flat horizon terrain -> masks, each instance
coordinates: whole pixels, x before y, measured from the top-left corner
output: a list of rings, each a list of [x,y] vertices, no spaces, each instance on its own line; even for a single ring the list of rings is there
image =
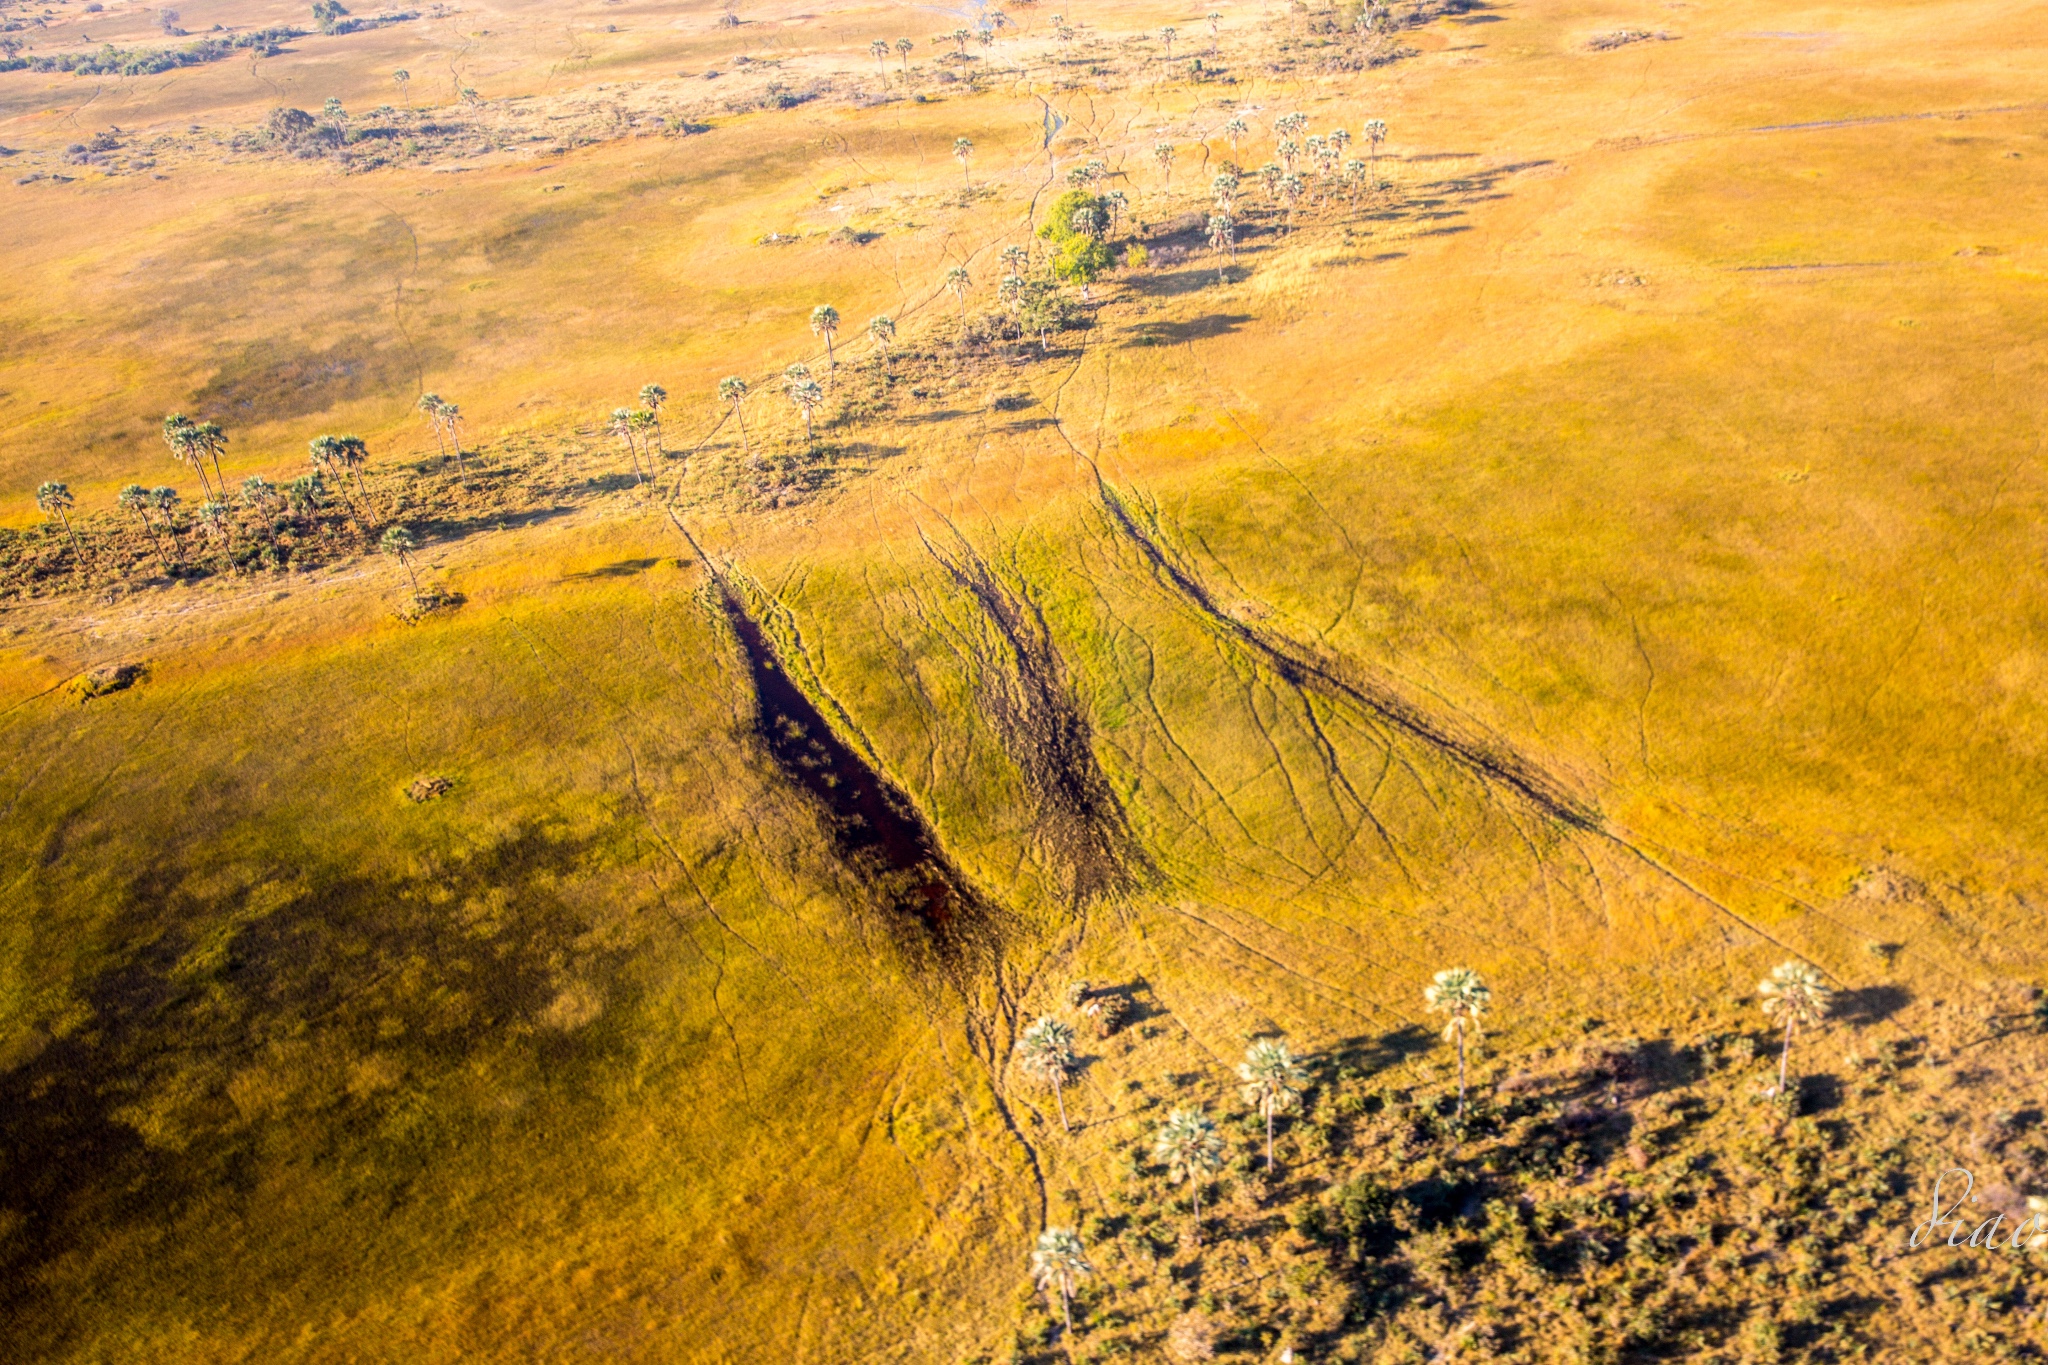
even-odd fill
[[[1909,1245],[1944,1169],[1971,1171],[1975,1219],[2048,1211],[2048,799],[2048,353],[2048,12],[1972,1],[1831,6],[1449,2],[937,7],[484,3],[334,12],[252,1],[0,4],[0,1337],[34,1361],[1521,1361],[2038,1359],[2048,1352],[2048,1251]],[[1272,1133],[1239,1089],[1248,1047],[1282,1039],[1304,1066]],[[1154,1146],[1167,1115],[1193,1107],[1218,1124],[1218,1169],[1183,1180]],[[1491,1008],[1462,1053],[1423,989],[1455,966],[1484,977]],[[1073,1229],[1089,1260],[1068,1313],[1030,1260],[1048,1229]],[[1788,1036],[1757,983],[1790,963],[1828,999]],[[1074,1030],[1057,1090],[1025,1065],[1041,1018]],[[166,440],[170,413],[222,429],[214,451]]]

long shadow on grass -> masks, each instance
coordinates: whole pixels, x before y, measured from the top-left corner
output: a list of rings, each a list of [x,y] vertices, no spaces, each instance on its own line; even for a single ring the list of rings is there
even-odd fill
[[[165,854],[120,889],[120,908],[107,935],[109,965],[81,988],[82,1022],[0,1077],[0,1302],[17,1348],[56,1347],[74,1330],[72,1300],[38,1293],[39,1269],[144,1226],[170,1233],[195,1205],[205,1204],[210,1222],[230,1221],[286,1168],[302,1194],[325,1181],[335,1202],[396,1202],[438,1149],[476,1132],[482,1116],[450,1113],[438,1084],[510,1045],[566,1075],[618,1046],[613,1030],[527,1028],[559,1000],[562,980],[610,974],[585,945],[586,917],[562,899],[558,887],[590,858],[590,843],[532,825],[473,853],[401,878],[323,864],[316,850],[280,846],[262,869],[212,868]]]

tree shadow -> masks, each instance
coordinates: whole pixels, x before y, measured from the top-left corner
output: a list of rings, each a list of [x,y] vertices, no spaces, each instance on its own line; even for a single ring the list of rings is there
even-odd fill
[[[1899,985],[1887,984],[1843,992],[1837,995],[1832,1013],[1836,1020],[1863,1027],[1888,1020],[1911,1002],[1911,993]]]
[[[1181,322],[1156,322],[1144,324],[1125,345],[1132,346],[1173,345],[1225,335],[1237,331],[1243,324],[1253,320],[1251,315],[1217,313]]]
[[[563,581],[571,581],[631,577],[645,572],[661,562],[660,557],[647,557],[620,561],[585,571],[565,575]]]
[[[1364,1035],[1341,1040],[1330,1050],[1331,1059],[1341,1066],[1347,1066],[1365,1074],[1378,1073],[1427,1052],[1438,1042],[1435,1034],[1419,1025],[1410,1024],[1383,1035]]]
[[[522,511],[487,512],[465,517],[441,517],[423,518],[409,524],[422,539],[441,540],[459,540],[479,531],[502,529],[522,529],[541,524],[576,511],[574,505],[558,504],[553,506]]]

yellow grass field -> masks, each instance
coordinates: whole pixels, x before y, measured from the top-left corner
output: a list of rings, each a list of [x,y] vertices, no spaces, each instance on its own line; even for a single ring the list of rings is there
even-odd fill
[[[1941,1170],[1968,1168],[1987,1216],[2048,1198],[2048,705],[2048,11],[1988,3],[1262,2],[923,7],[501,0],[321,16],[280,0],[0,4],[0,1340],[19,1361],[1254,1361],[2021,1360],[2048,1357],[2048,1252],[1908,1247]],[[1224,1153],[1198,1208],[1152,1151],[1162,1119],[1192,1105],[1218,1122]],[[1247,1046],[1283,1037],[1308,1073],[1274,1140],[1239,1092]],[[1459,1057],[1423,988],[1462,965],[1493,991],[1463,1107]],[[1829,1015],[1784,1034],[1756,983],[1790,961],[1833,990]],[[1060,1227],[1089,1250],[1071,1323],[1029,1258]],[[1050,1016],[1077,1034],[1057,1092],[1027,1075],[1028,1029]],[[350,433],[368,456],[296,494],[315,437]],[[224,427],[219,463],[173,461],[169,413]],[[1093,279],[1048,273],[1069,230],[1105,249]],[[456,459],[418,404],[428,392],[460,404]],[[811,419],[784,394],[793,363],[819,383]],[[665,389],[629,446],[611,423]]]

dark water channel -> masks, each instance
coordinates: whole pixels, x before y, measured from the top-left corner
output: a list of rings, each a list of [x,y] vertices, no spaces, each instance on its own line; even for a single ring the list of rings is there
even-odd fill
[[[884,889],[891,910],[918,923],[941,946],[956,940],[971,922],[981,918],[981,903],[943,854],[935,834],[909,797],[842,741],[786,671],[762,628],[728,595],[724,608],[747,661],[756,698],[758,731],[774,762],[821,808],[840,856]]]

